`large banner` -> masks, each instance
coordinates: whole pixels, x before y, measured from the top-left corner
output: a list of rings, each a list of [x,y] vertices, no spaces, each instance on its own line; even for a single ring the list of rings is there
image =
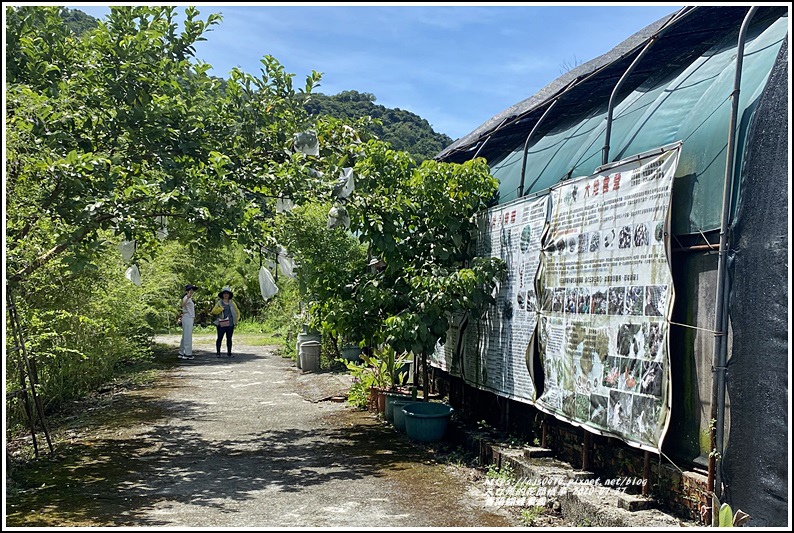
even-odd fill
[[[534,402],[536,396],[529,365],[529,350],[536,327],[538,306],[535,283],[540,261],[541,239],[548,216],[548,194],[540,198],[525,198],[489,209],[480,216],[477,243],[477,255],[483,257],[499,257],[505,261],[507,268],[507,279],[498,287],[497,304],[489,309],[484,317],[458,316],[450,329],[445,346],[439,346],[432,361],[433,365],[463,378],[469,384],[482,389],[490,390],[502,396],[530,403]]]
[[[658,452],[669,421],[669,370],[667,322],[672,308],[673,287],[669,261],[669,209],[673,179],[678,162],[681,144],[677,143],[610,167],[595,175],[571,180],[552,189],[549,225],[541,257],[538,291],[542,295],[538,336],[543,372],[542,393],[535,404],[538,408],[575,425],[581,425],[594,432],[616,436],[635,446]]]

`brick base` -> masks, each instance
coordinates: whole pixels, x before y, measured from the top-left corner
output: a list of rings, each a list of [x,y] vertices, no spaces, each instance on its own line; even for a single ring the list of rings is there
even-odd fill
[[[551,450],[555,458],[565,461],[575,468],[580,469],[583,463],[583,453],[584,429],[575,427],[543,413],[529,405],[511,400],[466,385],[459,379],[434,369],[435,390],[448,391],[450,403],[468,424],[491,429],[520,439],[530,446],[543,446]],[[700,520],[700,506],[707,503],[707,474],[692,470],[682,470],[657,454],[651,454],[650,471],[646,482],[649,486],[648,495],[659,507],[685,520]],[[592,445],[588,470],[603,479],[644,479],[645,452],[628,445],[618,439],[591,434]],[[497,463],[500,459],[484,455],[493,455],[490,446],[481,446],[482,464]],[[630,495],[641,495],[642,485],[629,485],[625,492]]]

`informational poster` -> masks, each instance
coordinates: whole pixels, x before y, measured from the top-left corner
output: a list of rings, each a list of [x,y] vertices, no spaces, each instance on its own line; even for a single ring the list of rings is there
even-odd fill
[[[548,214],[548,194],[540,198],[525,198],[489,209],[480,216],[477,244],[477,255],[481,257],[498,257],[506,261],[507,277],[497,289],[497,303],[489,309],[484,317],[459,316],[448,333],[445,345],[437,349],[433,364],[457,376],[462,376],[467,383],[476,387],[492,391],[502,396],[529,403],[534,402],[536,396],[528,364],[528,350],[537,325],[538,305],[535,283],[540,261],[541,240]]]
[[[536,403],[537,407],[559,418],[597,433],[615,436],[643,449],[658,452],[669,421],[669,369],[667,321],[672,308],[673,286],[669,260],[669,210],[673,179],[678,162],[681,143],[676,143],[610,167],[595,175],[569,180],[551,190],[549,226],[541,256],[538,289],[541,295],[538,340],[543,370],[542,393]]]
[[[465,345],[464,341],[464,337],[468,323],[468,315],[464,314],[458,314],[453,317],[449,330],[447,331],[446,342],[437,344],[435,352],[427,359],[432,366],[444,371],[455,377],[462,377],[462,351]]]

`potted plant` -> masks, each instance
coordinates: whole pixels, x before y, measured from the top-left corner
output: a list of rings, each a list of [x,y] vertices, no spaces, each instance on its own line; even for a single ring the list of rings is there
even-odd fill
[[[349,361],[339,358],[338,360],[344,364],[350,372],[352,376],[352,382],[347,399],[348,404],[360,409],[365,409],[376,410],[377,406],[377,392],[375,389],[375,372],[366,364]]]
[[[362,353],[361,358],[362,362],[371,372],[373,376],[372,394],[376,399],[377,413],[385,413],[385,392],[392,386],[392,380],[388,365],[386,360],[382,359],[375,355],[369,356]]]
[[[375,378],[373,387],[377,390],[378,406],[378,412],[383,413],[386,419],[390,420],[389,411],[390,399],[398,395],[398,384],[402,383],[405,372],[405,367],[409,360],[406,354],[397,355],[395,351],[391,346],[385,345],[375,350],[372,356],[362,354],[361,358],[368,367],[372,369]]]

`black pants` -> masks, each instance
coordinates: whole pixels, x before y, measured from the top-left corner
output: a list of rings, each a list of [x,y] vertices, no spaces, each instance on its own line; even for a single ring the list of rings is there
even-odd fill
[[[226,338],[227,356],[231,356],[232,350],[232,339],[234,328],[231,324],[230,326],[220,327],[222,326],[216,326],[217,331],[216,350],[216,354],[220,356],[221,350],[221,343],[225,334]]]

